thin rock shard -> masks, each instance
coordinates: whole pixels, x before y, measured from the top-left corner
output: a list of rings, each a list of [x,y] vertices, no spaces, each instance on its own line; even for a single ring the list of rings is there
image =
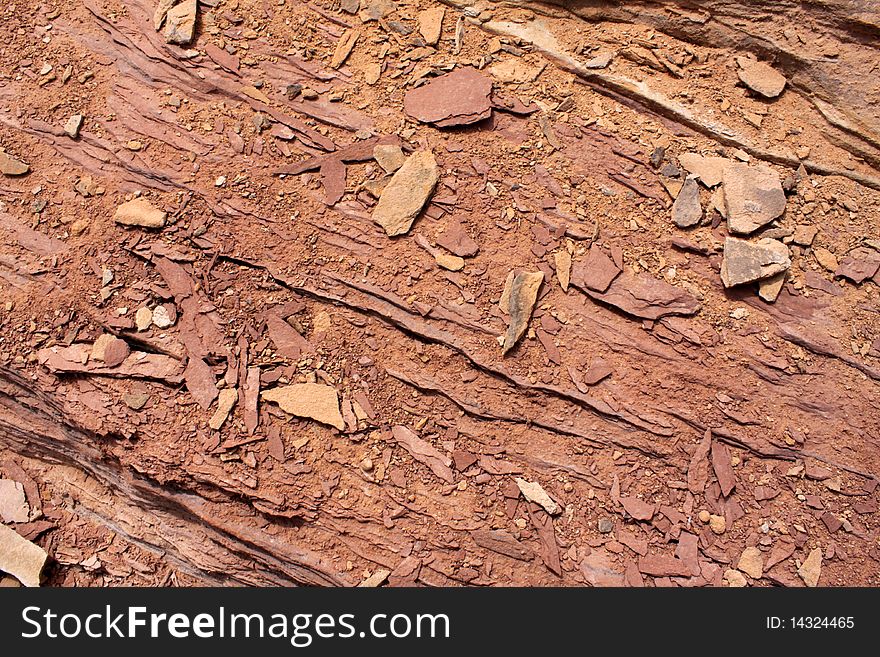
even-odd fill
[[[450,467],[451,460],[430,444],[406,427],[398,425],[392,428],[392,434],[395,440],[410,453],[413,458],[429,467],[435,474],[447,483],[453,483],[455,477]]]
[[[339,400],[336,390],[332,387],[327,385],[311,383],[303,383],[278,387],[261,393],[261,398],[268,401],[277,403],[285,412],[298,417],[309,418],[334,427],[341,431],[346,427],[339,408]]]
[[[513,276],[507,305],[510,317],[508,329],[502,340],[502,355],[506,355],[517,343],[525,332],[533,311],[539,290],[544,278],[543,272],[522,272]]]
[[[387,235],[391,237],[408,233],[415,219],[433,192],[439,179],[439,168],[433,154],[429,151],[420,151],[411,155],[390,180],[383,191],[372,215],[373,220],[385,229]]]

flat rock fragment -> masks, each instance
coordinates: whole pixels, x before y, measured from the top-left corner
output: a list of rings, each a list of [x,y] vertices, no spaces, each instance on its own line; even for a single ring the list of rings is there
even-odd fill
[[[620,269],[606,253],[598,245],[592,245],[584,262],[575,264],[570,280],[575,286],[599,292],[605,292],[620,273]]]
[[[839,267],[839,263],[837,258],[833,252],[823,247],[814,247],[812,250],[813,255],[818,263],[827,270],[831,272],[837,271]]]
[[[641,573],[657,577],[688,577],[692,575],[690,566],[686,561],[672,556],[659,554],[641,556],[638,561],[638,569]]]
[[[699,311],[701,304],[695,297],[685,290],[645,274],[631,274],[627,272],[620,275],[612,283],[606,292],[601,293],[585,288],[584,291],[592,298],[615,307],[630,315],[644,319],[655,320],[668,315],[692,315]]]
[[[479,251],[479,245],[470,237],[462,224],[459,220],[453,218],[449,220],[445,229],[436,239],[437,244],[457,256],[464,258],[475,256]]]
[[[502,530],[475,530],[471,532],[471,536],[477,545],[484,548],[503,555],[522,561],[529,561],[533,559],[535,555],[533,551],[527,546],[519,541],[511,534]]]
[[[340,38],[330,63],[331,68],[337,69],[341,67],[352,51],[360,36],[360,32],[356,30],[347,30]]]
[[[442,30],[442,24],[445,13],[444,7],[435,7],[420,12],[418,16],[419,31],[427,45],[436,45],[440,38]]]
[[[200,358],[189,358],[187,366],[184,372],[184,378],[186,382],[187,389],[202,409],[207,411],[218,396],[219,392],[216,386],[216,379],[213,370],[205,361]]]
[[[774,98],[779,96],[785,88],[787,81],[785,77],[766,63],[753,60],[743,57],[738,57],[737,62],[739,66],[738,77],[748,88],[766,98]]]
[[[719,441],[713,441],[711,451],[713,469],[719,484],[723,496],[728,497],[736,485],[736,478],[732,466],[731,458],[727,446]]]
[[[492,108],[491,93],[493,80],[473,67],[463,67],[440,76],[421,86],[407,92],[404,99],[404,109],[406,114],[424,123],[434,124],[438,127],[448,127],[471,124],[490,117]]]
[[[286,321],[276,314],[270,314],[265,318],[269,335],[278,353],[287,358],[294,360],[298,359],[304,353],[311,353],[314,349],[313,345]]]
[[[856,284],[861,284],[866,280],[875,276],[880,268],[880,253],[872,249],[862,247],[858,247],[849,252],[840,262],[835,271],[835,276],[845,278]]]
[[[494,78],[502,82],[517,84],[521,84],[533,82],[541,72],[541,68],[531,66],[516,58],[503,60],[492,65],[488,70],[492,74]]]
[[[125,225],[156,229],[164,227],[166,221],[167,213],[157,208],[144,198],[140,197],[118,206],[114,215],[114,219],[117,223]]]
[[[722,182],[724,168],[733,161],[727,158],[715,156],[705,156],[695,153],[684,153],[678,157],[681,166],[689,173],[697,177],[706,187],[711,188],[716,186]]]
[[[707,430],[702,440],[696,447],[692,454],[687,473],[687,483],[689,491],[695,495],[701,495],[703,492],[708,481],[709,455],[711,450],[712,442],[712,438],[711,431]]]
[[[507,331],[502,339],[502,355],[508,353],[522,337],[525,332],[532,314],[539,290],[544,279],[544,273],[540,272],[521,272],[514,275],[511,283],[507,306],[509,317],[509,323]]]
[[[797,572],[808,588],[817,587],[821,576],[822,558],[822,549],[817,547],[810,552],[807,558],[800,567]]]
[[[238,400],[238,391],[233,388],[222,388],[219,393],[217,409],[210,419],[208,424],[211,429],[218,430],[223,426],[230,412]]]
[[[373,220],[384,228],[388,236],[395,236],[407,233],[416,217],[432,194],[439,179],[439,169],[433,154],[429,151],[420,151],[411,155],[392,177],[382,192],[372,216]]]
[[[612,375],[614,371],[612,367],[602,358],[595,358],[582,376],[583,382],[589,386],[595,385],[606,378]]]
[[[407,159],[400,146],[396,144],[378,144],[374,147],[373,154],[374,158],[379,165],[387,174],[392,174],[398,170],[404,164]]]
[[[796,245],[807,247],[811,246],[818,232],[818,227],[811,225],[797,225],[792,236],[792,243]]]
[[[461,257],[447,253],[437,248],[433,247],[423,235],[417,234],[415,238],[416,243],[430,254],[441,268],[451,271],[459,271],[464,268],[465,261]]]
[[[168,12],[177,2],[179,0],[158,0],[153,17],[153,25],[155,30],[159,31],[164,23]]]
[[[253,435],[259,423],[259,414],[258,410],[260,390],[260,367],[249,367],[247,370],[244,385],[242,389],[242,411],[245,427],[249,435]]]
[[[378,569],[371,575],[360,582],[357,586],[361,588],[375,588],[381,586],[387,579],[391,572],[386,569]]]
[[[29,165],[9,155],[0,148],[0,173],[7,176],[22,176],[30,171]]]
[[[554,252],[554,261],[557,278],[563,291],[567,291],[569,287],[571,274],[572,262],[571,256],[567,250],[564,249]]]
[[[40,577],[48,557],[46,551],[21,536],[14,530],[0,523],[0,571],[7,573],[18,579],[25,587],[38,587],[40,583]]]
[[[625,582],[624,574],[614,568],[610,554],[605,548],[593,550],[581,561],[580,569],[586,581],[590,586],[597,587],[619,587],[624,586]]]
[[[0,479],[0,520],[5,523],[23,523],[28,522],[30,515],[30,508],[27,501],[24,489],[21,483],[10,479]]]
[[[554,515],[560,511],[559,505],[551,498],[539,483],[535,482],[531,482],[516,476],[515,481],[518,487],[526,499],[539,505],[550,515]]]
[[[621,497],[620,502],[623,506],[625,511],[636,520],[643,521],[648,521],[653,518],[655,510],[655,506],[635,497]]]
[[[120,365],[127,359],[131,352],[128,343],[124,340],[115,337],[107,341],[104,347],[103,362],[108,367],[116,367]]]
[[[451,484],[454,480],[454,476],[450,466],[452,461],[428,442],[422,439],[415,433],[406,427],[399,425],[392,428],[392,434],[397,443],[406,449],[414,459],[426,465],[439,477],[446,482]]]
[[[685,181],[677,196],[672,208],[672,218],[675,225],[681,228],[687,228],[695,226],[699,223],[703,216],[703,212],[700,201],[699,186],[694,176],[689,176]]]
[[[583,63],[583,67],[590,69],[602,69],[607,67],[613,60],[616,54],[616,52],[612,50],[605,50],[597,53],[591,58]]]
[[[730,287],[769,278],[787,270],[791,264],[789,249],[784,243],[768,238],[764,238],[754,242],[728,237],[725,241],[721,272],[722,281],[725,287]]]
[[[294,416],[308,418],[334,427],[341,431],[345,428],[344,420],[340,412],[338,395],[335,389],[331,386],[313,383],[303,383],[278,387],[261,392],[261,398],[268,401],[277,403],[282,410]]]
[[[726,569],[723,576],[729,588],[743,588],[749,585],[743,573],[736,569]]]
[[[204,44],[205,53],[214,63],[227,70],[233,73],[238,73],[240,69],[240,58],[229,53],[223,49],[211,43]],[[232,134],[238,135],[232,131]]]
[[[325,194],[325,204],[329,206],[333,206],[342,199],[346,186],[347,167],[341,160],[334,158],[329,158],[320,166],[320,172]]]
[[[782,272],[769,278],[759,281],[759,297],[765,301],[771,303],[775,301],[780,293],[784,284],[786,277],[786,272]]]
[[[74,373],[163,380],[178,384],[181,380],[181,362],[169,356],[134,351],[117,367],[108,367],[102,362],[77,357],[72,351],[82,345],[73,345],[67,348],[51,347],[37,351],[37,361],[54,373]]]
[[[767,558],[766,564],[764,566],[765,570],[769,570],[774,566],[786,560],[792,556],[796,549],[796,542],[790,540],[777,540]]]
[[[775,171],[764,165],[751,166],[744,163],[731,163],[723,170],[723,184],[724,202],[728,227],[731,233],[747,235],[784,214],[786,204],[786,197],[779,178]]]

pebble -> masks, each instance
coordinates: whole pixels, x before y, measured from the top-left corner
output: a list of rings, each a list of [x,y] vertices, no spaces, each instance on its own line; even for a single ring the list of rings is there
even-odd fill
[[[7,176],[20,176],[28,173],[30,169],[29,165],[21,161],[10,156],[0,148],[0,173]]]
[[[728,587],[735,588],[747,587],[748,583],[744,575],[739,571],[735,569],[727,569],[724,574],[724,578],[728,585]]]
[[[84,121],[84,118],[82,114],[74,114],[69,118],[64,127],[65,133],[73,139],[77,139]]]
[[[160,228],[164,227],[166,221],[167,213],[157,208],[143,198],[140,197],[126,203],[121,204],[117,209],[114,215],[114,220],[118,223],[131,226],[138,226],[148,228]]]
[[[176,310],[172,307],[164,305],[159,305],[152,311],[152,322],[158,329],[167,329],[174,325],[176,321]]]
[[[711,517],[708,511],[704,510],[703,510],[699,512],[698,517],[701,522],[705,524],[709,522]]]
[[[135,324],[138,331],[146,331],[151,325],[153,317],[153,313],[146,307],[140,307],[135,314]]]
[[[726,530],[726,521],[724,516],[710,515],[709,520],[709,526],[712,532],[719,535],[724,533]]]
[[[833,272],[837,270],[839,266],[836,256],[829,250],[823,247],[815,247],[812,251],[815,258],[820,265],[827,270]]]
[[[71,236],[75,237],[79,236],[83,234],[88,230],[89,226],[89,221],[82,219],[78,219],[71,223],[70,228],[70,232]]]
[[[179,45],[184,45],[189,44],[192,40],[194,35],[197,9],[197,0],[182,0],[184,1],[168,10],[165,19],[165,28],[163,34],[166,42]]]
[[[608,534],[612,532],[614,527],[614,524],[612,520],[605,518],[598,520],[598,531],[604,534]]]
[[[123,400],[130,409],[137,411],[141,410],[149,400],[149,395],[145,393],[127,393],[123,396]]]

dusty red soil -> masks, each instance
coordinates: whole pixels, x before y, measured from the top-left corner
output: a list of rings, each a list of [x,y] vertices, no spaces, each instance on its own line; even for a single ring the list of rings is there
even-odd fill
[[[820,586],[879,585],[878,502],[880,398],[880,272],[858,283],[819,260],[872,260],[880,247],[880,132],[876,9],[853,2],[740,10],[735,3],[705,2],[686,12],[671,3],[629,13],[597,3],[447,3],[405,0],[359,4],[393,10],[377,22],[344,12],[337,1],[214,0],[200,4],[195,38],[188,46],[169,45],[153,27],[153,0],[5,4],[0,15],[0,150],[30,166],[29,174],[0,177],[0,476],[22,484],[30,511],[26,522],[5,523],[49,553],[46,583],[63,586],[227,584],[631,586],[802,585],[818,572]],[[773,236],[790,246],[791,266],[776,302],[760,300],[754,284],[725,290],[719,274],[727,228],[704,186],[700,192],[705,219],[695,229],[676,228],[661,168],[689,152],[767,163],[788,185],[785,214],[751,237]],[[371,156],[378,139],[435,155],[440,181],[407,235],[391,238],[371,219],[385,174]],[[436,127],[404,113],[404,96],[436,76],[470,65],[492,80],[492,116],[465,126]],[[343,430],[286,412],[256,393],[305,381],[332,387],[339,396]],[[498,303],[511,270],[545,273],[527,333],[505,356],[498,343],[509,322]],[[576,273],[592,248],[607,256],[627,301],[586,293],[577,280],[564,291],[556,273],[558,254],[569,253]],[[151,356],[132,368],[47,363],[49,351],[85,355],[104,332]],[[789,84],[776,99],[760,98],[739,82],[736,57],[751,52],[786,75]],[[480,248],[457,273],[441,268],[428,251],[457,220]],[[116,208],[137,194],[168,214],[161,230],[115,223]],[[162,303],[177,313],[173,327],[136,330],[135,313]],[[422,10],[446,6],[438,46],[426,46],[418,25]],[[217,388],[237,388],[238,402],[219,430],[210,428]],[[348,29],[359,29],[359,39],[339,69],[329,66]],[[544,505],[524,498],[516,479],[541,485]],[[574,67],[607,50],[615,55],[604,70]],[[791,243],[798,225],[818,229],[811,246]],[[658,305],[659,287],[680,296],[672,315]],[[76,140],[63,131],[73,114],[85,117]],[[519,32],[524,25],[544,35],[532,43]]]

